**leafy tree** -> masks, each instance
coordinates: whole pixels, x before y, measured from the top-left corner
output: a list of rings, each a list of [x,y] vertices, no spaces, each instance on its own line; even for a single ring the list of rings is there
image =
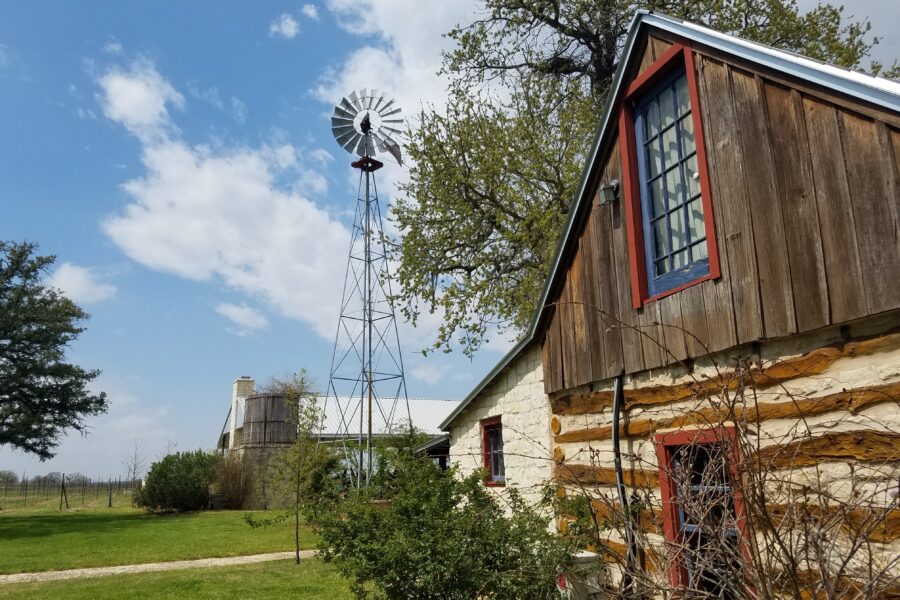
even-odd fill
[[[89,317],[86,313],[57,290],[42,285],[41,279],[56,257],[35,255],[36,244],[0,241],[0,445],[8,445],[37,455],[43,460],[53,457],[60,435],[67,429],[86,431],[85,417],[104,413],[107,409],[106,394],[91,394],[86,387],[101,373],[96,370],[86,370],[65,361],[65,349],[85,329],[78,324]]]
[[[846,17],[843,8],[824,3],[803,14],[793,0],[483,0],[482,17],[447,33],[458,45],[445,55],[442,71],[449,79],[451,92],[446,109],[427,108],[419,114],[419,127],[412,132],[407,150],[412,159],[410,177],[393,212],[402,238],[398,246],[400,298],[406,316],[414,320],[422,310],[444,312],[444,322],[433,348],[451,349],[454,342],[473,353],[492,329],[521,331],[532,315],[586,157],[585,153],[619,59],[629,24],[636,9],[645,8],[702,23],[713,28],[849,68],[859,68],[877,40],[869,36],[870,23]],[[896,61],[886,75],[897,76],[900,70]],[[884,68],[873,61],[869,68],[876,73]]]
[[[272,379],[265,391],[282,396],[289,409],[289,421],[296,430],[296,437],[291,445],[272,456],[265,467],[262,483],[270,495],[280,499],[287,499],[288,512],[270,519],[256,520],[249,513],[244,519],[253,527],[270,525],[292,517],[294,521],[295,561],[300,563],[300,517],[313,518],[321,504],[334,497],[337,490],[336,474],[339,466],[339,459],[329,446],[319,443],[316,437],[322,418],[322,411],[319,407],[317,395],[313,390],[306,371],[302,370],[287,380]]]
[[[13,471],[9,470],[0,470],[0,484],[4,485],[8,484],[13,485],[19,483],[19,478],[17,474]]]
[[[135,501],[137,505],[152,510],[168,510],[191,511],[209,508],[211,492],[221,457],[215,453],[197,450],[192,452],[182,452],[168,455],[159,461],[152,464],[142,487],[137,494]]]
[[[370,590],[375,597],[390,599],[417,599],[468,600],[475,598],[556,598],[555,575],[567,568],[580,541],[557,536],[548,530],[548,518],[540,512],[526,506],[512,488],[506,497],[507,513],[497,496],[483,485],[483,472],[460,478],[454,469],[442,471],[432,461],[422,460],[406,452],[398,452],[389,459],[393,491],[388,502],[373,502],[365,492],[340,503],[318,522],[324,559],[335,561],[342,574],[352,579],[358,596],[365,597]]]

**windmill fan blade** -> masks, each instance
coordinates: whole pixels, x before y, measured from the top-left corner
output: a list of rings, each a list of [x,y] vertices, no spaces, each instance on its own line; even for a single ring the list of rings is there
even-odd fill
[[[388,152],[397,160],[398,164],[402,164],[401,152],[399,146],[396,144],[388,144],[387,147]]]
[[[355,107],[352,104],[347,97],[343,97],[340,103],[340,108],[342,108],[352,115],[355,115],[356,111]]]
[[[379,112],[379,113],[383,116],[386,111],[392,106],[395,101],[394,99],[390,99],[387,103],[382,106]]]
[[[392,111],[380,114],[384,118],[403,112],[402,111],[402,109],[398,107]]]
[[[378,112],[379,108],[384,101],[384,96],[377,93],[376,94],[375,94],[377,97],[374,104],[375,105],[371,108],[377,112]]]
[[[351,129],[340,134],[335,133],[335,139],[341,146],[345,146],[349,139],[356,135],[357,133],[355,129],[351,128]]]
[[[336,139],[351,132],[355,132],[355,128],[351,125],[347,125],[349,126],[335,127],[332,128],[332,132]]]
[[[343,127],[353,127],[353,119],[346,119],[339,117],[332,117],[331,119],[332,129]]]
[[[359,102],[358,96],[356,91],[353,91],[348,98],[350,102],[353,106],[356,111],[361,111],[362,107]]]
[[[360,156],[365,156],[365,152],[366,146],[367,136],[361,136],[357,143],[355,152]]]
[[[334,112],[334,117],[338,117],[348,119],[352,121],[355,117],[355,113],[350,111],[346,110],[339,106],[336,106]]]
[[[352,135],[350,140],[343,147],[349,152],[353,152],[355,147],[357,143],[363,136],[357,132],[354,131]]]

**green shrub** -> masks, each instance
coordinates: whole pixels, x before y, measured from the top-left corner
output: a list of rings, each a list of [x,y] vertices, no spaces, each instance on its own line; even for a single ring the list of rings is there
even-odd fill
[[[225,509],[244,509],[252,497],[255,483],[255,473],[249,461],[244,461],[242,457],[235,453],[230,453],[218,462],[214,488],[216,505]]]
[[[222,458],[217,454],[199,450],[191,452],[182,452],[168,455],[161,460],[152,464],[143,486],[135,498],[137,505],[152,510],[169,510],[190,511],[208,508],[210,503],[211,488],[215,480],[218,464]]]
[[[326,560],[333,560],[344,575],[354,581],[357,596],[363,597],[372,593],[378,598],[464,600],[476,598],[521,598],[536,599],[557,597],[554,576],[570,564],[575,541],[555,535],[548,528],[548,517],[527,506],[512,489],[502,501],[484,487],[480,472],[461,480],[453,470],[442,471],[431,462],[399,452],[390,457],[382,472],[393,494],[388,502],[374,502],[368,494],[357,495],[334,506],[316,525],[321,537],[320,547]],[[500,502],[509,507],[508,514]]]

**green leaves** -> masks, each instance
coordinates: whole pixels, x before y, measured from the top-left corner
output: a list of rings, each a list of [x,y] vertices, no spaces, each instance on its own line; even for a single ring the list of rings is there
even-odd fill
[[[37,455],[42,459],[52,458],[60,436],[66,429],[85,430],[84,417],[104,413],[108,407],[105,393],[91,394],[86,386],[100,374],[97,370],[86,370],[65,361],[65,349],[84,329],[78,324],[89,316],[56,290],[42,286],[41,279],[56,257],[35,255],[36,245],[29,243],[0,242],[0,442]]]

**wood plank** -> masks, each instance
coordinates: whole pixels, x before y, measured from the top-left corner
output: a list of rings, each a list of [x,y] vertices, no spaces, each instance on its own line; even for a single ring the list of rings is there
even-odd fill
[[[571,302],[572,297],[568,271],[557,303],[560,313],[560,337],[562,349],[563,367],[562,389],[570,389],[577,385],[576,371],[577,367],[574,312]]]
[[[665,346],[667,364],[685,360],[687,356],[685,337],[685,330],[681,310],[681,300],[683,293],[669,295],[656,302],[659,304],[661,328]]]
[[[606,274],[597,256],[598,252],[595,243],[595,231],[597,216],[596,198],[595,199],[580,242],[585,266],[583,270],[584,278],[583,285],[587,304],[586,315],[589,339],[591,350],[591,380],[596,381],[606,377],[606,355],[604,330],[605,326],[597,288],[600,283],[606,280]]]
[[[672,47],[672,43],[654,36],[650,36],[650,44],[652,55],[654,60],[658,59],[667,51]]]
[[[544,333],[544,337],[541,344],[541,357],[543,376],[544,392],[547,394],[551,393],[554,384],[551,363],[551,355],[549,338],[548,334],[549,328]],[[552,319],[549,315],[547,319]]]
[[[861,317],[866,311],[866,296],[861,274],[862,270],[855,230],[853,211],[851,207],[849,188],[841,145],[841,137],[835,107],[804,95],[802,102],[809,147],[821,236],[829,299],[830,323],[840,323]]]
[[[706,298],[708,294],[708,288],[716,284],[712,282],[703,282],[703,283],[690,287],[681,292],[681,311],[687,357],[692,358],[706,355],[710,346],[711,339],[707,317]]]
[[[646,369],[653,369],[669,363],[665,350],[665,338],[660,324],[662,320],[659,302],[651,302],[643,306],[638,312],[638,323],[637,327],[640,333],[640,341],[644,358],[644,365]]]
[[[740,133],[740,144],[744,178],[732,180],[731,185],[744,186],[750,207],[750,219],[744,227],[752,228],[762,304],[765,337],[781,337],[797,332],[794,310],[789,263],[785,258],[788,254],[783,223],[773,174],[775,170],[765,112],[765,105],[760,92],[759,81],[754,75],[731,68],[731,79],[736,119],[733,125]]]
[[[639,64],[638,72],[633,75],[632,79],[651,66],[655,59],[651,42],[651,36],[647,35],[646,38],[645,45],[641,56],[641,60]]]
[[[563,384],[562,357],[562,350],[560,336],[560,311],[558,306],[554,306],[551,313],[545,337],[545,345],[547,348],[547,359],[545,362],[545,392],[550,394],[561,389]]]
[[[624,201],[620,200],[610,207],[611,227],[610,231],[613,251],[613,261],[616,285],[616,304],[619,308],[617,323],[608,323],[608,325],[618,328],[621,335],[624,366],[626,373],[632,373],[644,370],[645,364],[643,359],[641,337],[636,327],[639,323],[638,313],[632,308],[631,287],[631,274],[629,266],[629,245],[627,235]],[[617,179],[621,182],[620,157],[620,149],[617,142],[611,155],[611,172],[615,173]]]
[[[828,292],[810,156],[799,93],[779,86],[767,84],[765,90],[769,127],[772,143],[777,198],[784,224],[792,290],[798,330],[804,332],[824,327],[829,323]]]
[[[583,236],[579,236],[577,249],[572,257],[567,276],[568,301],[572,316],[573,333],[572,340],[574,347],[572,352],[574,360],[574,369],[571,387],[591,383],[591,362],[590,345],[585,304],[584,277],[584,264],[580,242]]]
[[[698,79],[703,97],[702,106],[707,144],[707,154],[715,156],[716,173],[713,182],[713,197],[716,201],[716,227],[721,229],[724,240],[728,267],[728,278],[734,310],[736,338],[738,343],[758,340],[763,334],[757,268],[753,244],[753,235],[741,161],[739,132],[735,126],[736,118],[727,69],[724,64],[703,57]]]
[[[703,309],[709,335],[706,347],[709,352],[724,350],[737,345],[737,336],[735,322],[735,306],[732,298],[731,279],[729,272],[728,250],[725,237],[725,227],[721,226],[722,198],[714,191],[722,188],[725,183],[719,181],[716,161],[718,153],[712,151],[711,145],[705,153],[706,157],[711,189],[702,189],[702,193],[711,195],[712,214],[707,217],[714,220],[721,276],[714,281],[701,283],[698,287],[703,290]],[[694,109],[700,111],[705,140],[712,129],[709,113],[702,108],[707,104],[703,82],[698,79],[701,106]],[[697,322],[699,318],[688,315],[687,319],[699,331],[703,328]],[[699,302],[689,308],[687,312],[696,314],[695,306],[700,306]],[[681,308],[685,314],[685,302]],[[700,356],[699,351],[692,356]],[[690,352],[691,348],[690,341],[688,347]],[[698,62],[701,69],[703,64]]]
[[[615,468],[578,464],[557,464],[554,468],[554,475],[557,480],[564,483],[573,483],[585,485],[616,485]],[[659,478],[656,472],[647,470],[631,469],[626,467],[623,472],[623,478],[626,486],[633,487],[653,488],[658,486]]]
[[[900,224],[897,216],[898,186],[893,174],[894,170],[893,151],[883,129],[874,122],[841,110],[842,139],[862,270],[862,276],[866,291],[868,313],[877,313],[897,307],[900,303]]]
[[[604,338],[605,359],[603,370],[595,375],[594,379],[597,381],[620,374],[625,368],[623,353],[622,328],[616,319],[623,311],[632,312],[630,304],[623,307],[618,302],[618,286],[614,252],[611,214],[612,206],[597,206],[594,215],[593,241],[598,262],[594,280],[595,290],[598,306],[603,312],[600,335]]]

